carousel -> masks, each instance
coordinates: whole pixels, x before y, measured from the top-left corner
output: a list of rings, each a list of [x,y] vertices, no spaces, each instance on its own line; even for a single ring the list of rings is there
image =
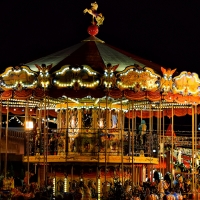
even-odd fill
[[[167,69],[154,63],[109,45],[102,40],[96,37],[99,31],[98,27],[103,24],[104,16],[97,12],[98,5],[94,1],[91,8],[83,10],[92,16],[92,23],[88,28],[89,37],[74,46],[70,47],[20,66],[8,67],[0,76],[1,100],[0,109],[2,114],[6,115],[6,136],[9,129],[9,115],[24,116],[25,150],[23,162],[27,164],[27,171],[24,181],[27,185],[34,184],[29,181],[34,173],[37,177],[37,184],[32,185],[32,190],[37,190],[38,186],[51,188],[54,196],[74,193],[76,199],[105,199],[142,199],[142,194],[148,195],[155,199],[162,198],[170,186],[174,189],[173,183],[180,171],[180,165],[183,161],[182,153],[186,151],[183,146],[188,139],[176,136],[174,132],[174,116],[180,116],[191,115],[191,134],[189,138],[191,148],[189,152],[190,158],[191,171],[187,173],[187,180],[191,179],[190,192],[197,195],[198,171],[198,157],[197,116],[200,112],[199,106],[200,100],[200,81],[198,74],[184,71],[177,75],[176,69]],[[170,118],[170,124],[166,136],[165,123],[165,118]],[[167,172],[171,178],[167,180],[161,180]],[[158,182],[154,171],[160,171],[159,181]],[[151,190],[146,186],[152,182]],[[5,181],[6,177],[6,164],[5,166]],[[170,193],[168,198],[174,195]]]

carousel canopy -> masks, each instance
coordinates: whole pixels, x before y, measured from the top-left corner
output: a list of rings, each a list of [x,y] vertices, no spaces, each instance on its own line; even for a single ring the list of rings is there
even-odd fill
[[[156,71],[160,72],[160,68],[161,66],[132,54],[107,44],[100,39],[94,36],[91,36],[76,45],[70,47],[46,56],[35,60],[25,64],[25,65],[29,66],[31,70],[36,71],[38,70],[36,64],[41,66],[43,64],[52,65],[51,73],[58,70],[65,65],[74,65],[74,66],[78,65],[80,66],[84,65],[88,65],[94,70],[103,73],[105,69],[108,64],[112,64],[114,66],[118,66],[116,71],[123,71],[126,67],[135,65],[138,66],[143,67],[147,66],[154,69]]]
[[[28,99],[29,105],[33,110],[29,112],[34,112],[34,108],[45,107],[45,102],[49,101],[46,109],[55,111],[59,109],[64,109],[73,107],[82,108],[86,106],[92,108],[98,107],[114,109],[121,109],[125,111],[133,110],[125,115],[128,117],[140,117],[147,118],[153,115],[157,117],[162,117],[157,111],[152,114],[149,110],[154,111],[164,109],[163,115],[171,117],[172,115],[170,108],[173,106],[175,115],[180,116],[191,113],[191,105],[198,105],[200,102],[200,81],[198,74],[184,71],[176,75],[176,69],[167,69],[144,59],[109,45],[94,35],[98,32],[98,27],[93,24],[89,29],[89,37],[78,44],[47,56],[35,60],[20,66],[6,68],[4,72],[0,75],[0,83],[1,97],[4,107],[1,112],[6,112],[7,99],[9,102],[9,107],[12,107],[12,112],[16,112],[20,113],[21,107],[26,107]],[[195,113],[199,113],[199,109],[196,109]],[[139,111],[143,109],[142,116]]]

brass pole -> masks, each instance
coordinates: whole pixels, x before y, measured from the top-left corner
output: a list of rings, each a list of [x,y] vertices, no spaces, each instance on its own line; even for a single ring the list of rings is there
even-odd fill
[[[131,153],[132,157],[132,190],[134,186],[134,133],[135,135],[134,131],[134,127],[135,129],[134,124],[134,117],[135,111],[133,109],[134,109],[133,106],[133,100],[132,102],[132,155]]]
[[[164,152],[165,154],[164,149],[164,144],[165,140],[164,136],[165,130],[165,123],[164,110],[163,111],[163,132],[162,133],[163,137],[162,135],[163,140],[162,138],[163,146],[163,158],[162,156],[163,160],[162,158],[163,163],[163,167],[165,162],[164,163],[165,159],[164,161]],[[164,166],[163,169],[163,176],[165,172],[164,171]],[[166,164],[166,169],[167,167],[167,162]]]
[[[48,138],[49,140],[48,136],[49,122],[48,118],[49,116],[49,98],[47,95],[46,99],[47,97],[47,100],[45,100],[46,104],[45,108],[46,112],[46,125],[45,129],[46,135],[46,154],[45,163],[46,161],[45,168],[45,183],[47,187],[48,168],[47,166],[48,162]]]
[[[195,122],[194,111],[194,107],[192,104],[192,190],[193,194],[195,191],[195,187],[194,183],[195,185],[194,176],[194,160],[195,162],[194,156],[195,154],[194,149],[195,151],[194,144],[195,146],[194,141],[195,141],[194,138],[195,136],[194,129],[195,131],[194,126]]]
[[[8,147],[8,130],[9,116],[9,99],[7,102],[7,110],[6,125],[6,146],[5,161],[5,176],[4,176],[6,180],[7,178],[7,161]]]
[[[99,196],[98,189],[98,178],[100,178],[100,171],[99,173],[100,165],[99,166],[100,158],[100,130],[101,130],[99,125],[99,129],[98,127],[99,131],[98,136],[98,145],[97,143],[98,146],[98,150],[97,148],[98,152],[97,151],[98,155],[98,163],[97,170],[96,174],[97,172],[96,184],[97,188],[96,186],[96,192]],[[98,115],[98,120],[100,120],[101,116],[100,101],[99,99]],[[104,124],[103,127],[101,128],[104,128]]]
[[[160,150],[161,150],[161,100],[159,103],[159,136]],[[159,157],[160,169],[160,175],[162,170],[161,169],[161,162],[162,164],[161,159],[161,153],[160,151]]]
[[[174,148],[174,136],[173,132],[174,122],[174,113],[173,104],[172,107],[172,114],[171,118],[172,116],[171,120],[172,118],[171,129],[171,135],[172,141],[171,156],[171,160],[170,167],[172,176],[171,181],[171,186],[173,187],[174,172],[173,169],[173,162]]]
[[[2,159],[1,155],[2,141],[2,100],[1,98],[0,111],[0,175],[1,173],[2,166],[1,163],[1,157]]]
[[[70,140],[69,135],[69,109],[68,111],[69,107],[68,98],[67,96],[67,101],[66,116],[66,128],[67,132],[66,135],[67,133],[66,138],[66,149],[65,150],[67,155],[68,155],[69,146],[68,148],[68,146],[70,141],[68,140]],[[67,156],[66,157],[66,162],[67,160]],[[80,131],[79,129],[78,131]]]
[[[29,133],[30,135],[29,131],[26,130],[27,138],[27,143],[26,141],[27,149],[27,172],[28,170],[27,178],[28,180],[27,181],[29,186],[30,171],[30,165],[29,161],[30,151],[30,143],[29,145],[30,140],[30,136]],[[27,101],[25,109],[25,122],[28,121],[28,101]]]
[[[131,120],[130,115],[130,101],[128,104],[128,111],[129,115],[128,122],[128,153],[129,157],[131,153],[131,136],[130,131],[131,133],[130,122]]]
[[[71,185],[73,182],[73,164],[71,167]]]
[[[153,121],[152,116],[153,118],[152,113],[152,106],[150,103],[150,107],[149,114],[150,112],[149,117],[149,140],[151,140],[150,145],[149,149],[150,147],[150,153],[149,151],[150,155],[149,154],[150,158],[150,174],[151,178],[150,176],[151,181],[153,181],[153,176],[152,171],[153,173],[153,167],[151,163],[152,151],[152,144],[153,146],[152,141],[152,133],[153,127],[152,129]]]
[[[106,111],[106,117],[105,115],[106,119],[106,125],[105,140],[105,183],[106,185],[107,178],[106,173],[107,175],[107,146],[108,132],[108,123],[109,125],[108,120],[109,116],[107,115],[109,114],[108,111],[108,93],[106,96],[106,108],[105,113]]]
[[[120,107],[121,111],[121,118],[120,116],[121,120],[120,126],[121,132],[121,156],[122,170],[122,186],[124,182],[124,170],[123,155],[123,144],[124,146],[123,139],[123,120],[124,122],[123,117],[122,102],[122,98],[121,100],[121,109]]]
[[[46,184],[46,168],[47,162],[46,164],[47,156],[47,137],[48,139],[47,130],[47,125],[46,121],[47,123],[46,108],[46,104],[47,104],[46,100],[46,96],[45,94],[44,101],[44,148],[43,146],[44,150],[44,184]]]
[[[194,141],[195,145],[194,148],[195,146],[195,162],[194,173],[195,173],[194,180],[195,185],[197,181],[196,173],[197,175],[197,161],[198,157],[197,142],[198,142],[197,139],[197,103],[195,106],[195,124],[194,125],[195,129],[194,127],[195,131],[195,143]],[[195,196],[196,198],[198,194],[195,187]]]

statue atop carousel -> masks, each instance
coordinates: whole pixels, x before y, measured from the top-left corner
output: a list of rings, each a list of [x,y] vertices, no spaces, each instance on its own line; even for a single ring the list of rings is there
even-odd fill
[[[98,26],[102,25],[104,20],[104,15],[103,17],[102,13],[99,13],[97,12],[98,6],[97,2],[93,2],[95,3],[91,3],[91,7],[89,10],[88,8],[84,9],[83,13],[85,14],[88,13],[91,15],[92,15],[92,24],[96,24]]]

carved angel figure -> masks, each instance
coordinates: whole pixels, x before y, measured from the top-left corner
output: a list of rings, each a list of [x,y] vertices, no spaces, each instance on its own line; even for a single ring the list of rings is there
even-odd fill
[[[162,67],[161,66],[161,70],[163,74],[163,78],[162,76],[160,85],[161,89],[164,93],[167,92],[172,91],[172,87],[173,83],[172,76],[176,70],[176,69],[171,70],[170,68],[166,69]]]

